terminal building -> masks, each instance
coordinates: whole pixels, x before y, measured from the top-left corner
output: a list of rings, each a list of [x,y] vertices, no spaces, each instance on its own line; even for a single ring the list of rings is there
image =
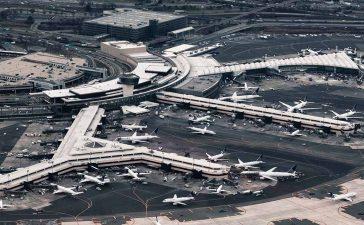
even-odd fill
[[[146,11],[126,8],[122,8],[111,11],[105,11],[103,17],[85,21],[83,25],[83,32],[88,35],[108,34],[113,37],[125,40],[138,41],[148,39],[157,35],[164,35],[171,31],[185,27],[187,24],[187,18],[184,16],[150,11]]]

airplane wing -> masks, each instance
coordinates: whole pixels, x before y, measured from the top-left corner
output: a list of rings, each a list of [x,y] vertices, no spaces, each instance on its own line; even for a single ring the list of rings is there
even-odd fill
[[[302,111],[309,110],[313,110],[320,109],[322,108],[303,108],[299,109]]]
[[[150,172],[140,172],[142,173],[138,173],[138,175],[148,175],[152,173]]]
[[[138,140],[133,140],[132,143],[148,143],[148,141]]]
[[[340,116],[341,115],[332,110],[329,110],[336,116]]]
[[[88,180],[84,179],[79,182],[82,183],[88,182]]]
[[[271,181],[276,181],[278,180],[274,178],[269,176],[260,176],[266,179],[273,180]]]
[[[278,102],[288,108],[289,108],[293,107],[283,102],[280,101]]]
[[[348,197],[344,198],[344,199],[350,202],[353,202],[353,199],[349,197]]]
[[[272,172],[278,167],[274,167],[270,169],[266,172]]]
[[[177,202],[173,204],[177,205],[181,205],[186,206],[188,204],[181,202]]]
[[[260,167],[252,166],[244,166],[244,169],[258,169]]]
[[[56,190],[52,193],[55,194],[62,193],[64,192],[60,190]]]
[[[125,177],[132,176],[128,173],[124,173],[126,174],[118,174],[117,176]]]
[[[198,131],[194,131],[191,133],[198,134],[203,134],[203,133]]]

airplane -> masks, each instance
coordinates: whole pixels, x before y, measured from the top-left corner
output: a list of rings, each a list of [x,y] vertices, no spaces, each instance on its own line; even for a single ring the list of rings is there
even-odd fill
[[[299,136],[304,136],[304,134],[302,134],[301,135],[300,130],[296,130],[291,133],[287,132],[288,137],[289,136],[294,136],[292,137]]]
[[[192,127],[187,127],[187,128],[192,130],[193,132],[191,133],[200,134],[208,134],[215,135],[216,133],[214,131],[210,130],[208,130],[206,126],[204,128]]]
[[[242,102],[248,102],[249,100],[261,97],[260,95],[255,94],[247,95],[237,95],[237,92],[234,92],[232,96],[224,97],[219,98],[218,100],[227,100],[231,101],[235,103]],[[256,91],[256,93],[258,92],[259,88]]]
[[[178,195],[174,194],[173,198],[167,198],[162,201],[164,203],[172,203],[174,205],[184,205],[184,206],[188,204],[184,203],[186,201],[194,200],[194,197],[178,197],[176,196]]]
[[[0,200],[0,210],[3,210],[8,208],[13,207],[13,205],[5,204],[4,204],[3,200]]]
[[[80,183],[84,183],[88,182],[95,183],[99,185],[103,185],[109,183],[110,183],[110,179],[105,179],[101,180],[102,177],[100,176],[95,177],[93,176],[88,175],[80,173],[78,174],[84,176],[84,179],[81,180]]]
[[[214,189],[212,189],[208,188],[209,191],[214,191],[210,193],[214,194],[226,194],[230,193],[229,191],[222,189],[223,187],[223,185],[220,185],[218,188]]]
[[[247,86],[249,85],[245,82],[244,81],[244,86],[237,87],[237,88],[242,89],[244,89],[244,91],[249,91],[251,89],[256,89],[259,87],[255,87]]]
[[[128,141],[132,143],[132,144],[139,143],[143,143],[147,142],[152,139],[159,138],[158,136],[154,135],[150,135],[146,133],[145,135],[141,135],[139,136],[138,137],[137,132],[136,130],[132,136],[124,137],[120,137],[116,138],[116,140],[121,141]],[[156,128],[153,132],[155,135],[158,131],[158,128]]]
[[[152,173],[150,172],[143,172],[145,173],[140,172],[136,172],[136,170],[134,169],[130,169],[129,167],[125,167],[125,168],[127,171],[127,173],[118,175],[119,176],[126,177],[130,177],[134,180],[140,181],[146,179],[145,177],[139,177],[139,175],[148,175]]]
[[[279,103],[285,106],[286,108],[287,106],[287,112],[294,112],[298,111],[302,113],[306,110],[311,110],[318,109],[320,108],[304,108],[307,104],[312,103],[314,102],[308,102],[305,97],[305,99],[303,100],[299,100],[297,103],[296,101],[294,106],[292,106],[283,102],[279,101]]]
[[[297,166],[293,166],[288,172],[277,172],[273,171],[278,167],[274,167],[267,171],[244,171],[240,173],[243,174],[248,175],[252,174],[256,174],[260,176],[260,179],[268,179],[273,181],[277,181],[277,178],[280,177],[290,177],[297,178],[297,174],[295,170]],[[289,172],[292,171],[294,172]]]
[[[69,194],[75,196],[73,195],[78,195],[84,193],[82,192],[77,192],[73,190],[77,187],[72,187],[70,188],[64,187],[60,185],[54,184],[53,183],[50,185],[58,187],[56,188],[58,189],[54,191],[53,194],[64,193]]]
[[[252,169],[259,168],[254,166],[264,163],[265,162],[261,161],[262,155],[260,155],[255,161],[245,162],[244,162],[239,159],[238,158],[238,163],[234,165],[237,168],[242,168],[247,169],[254,168]]]
[[[129,131],[137,130],[142,131],[142,130],[147,128],[147,125],[137,125],[134,123],[129,125],[127,124],[122,124],[121,127],[126,130]]]
[[[209,123],[214,121],[210,119],[211,117],[210,115],[206,115],[206,116],[199,117],[193,116],[193,118],[189,118],[189,121],[193,123],[203,123],[207,122]]]
[[[315,51],[309,48],[305,48],[307,49],[302,49],[300,53],[299,54],[299,55],[304,56],[316,56],[320,54],[322,52],[320,51]]]
[[[343,200],[351,202],[353,202],[353,197],[354,197],[358,194],[354,192],[350,192],[345,194],[334,194],[330,192],[329,195],[333,198],[331,199],[335,201],[339,200]]]
[[[364,117],[351,117],[355,114],[360,113],[355,110],[356,108],[356,104],[352,109],[345,113],[341,114],[338,113],[332,110],[331,111],[335,116],[332,118],[335,119],[345,120],[354,119],[359,119],[364,118]]]
[[[207,153],[206,152],[207,158],[209,161],[213,161],[215,162],[221,160],[228,160],[226,159],[222,159],[222,156],[223,158],[226,154],[225,155],[224,151],[221,151],[219,154],[215,155],[210,155]]]

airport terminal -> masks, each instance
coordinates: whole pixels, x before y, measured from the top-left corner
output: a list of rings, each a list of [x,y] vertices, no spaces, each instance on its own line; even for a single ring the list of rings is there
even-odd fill
[[[334,2],[327,8],[316,7],[319,3],[289,1],[268,3],[259,0],[250,2],[208,2],[204,8],[200,2],[185,3],[168,1],[147,3],[109,3],[97,1],[49,2],[50,8],[37,1],[24,2],[21,6],[5,1],[6,9],[0,12],[0,138],[0,224],[182,224],[361,224],[363,220],[363,165],[364,133],[362,129],[364,63],[362,44],[361,4],[354,2]],[[337,14],[329,11],[339,5]],[[48,16],[37,15],[43,10]]]

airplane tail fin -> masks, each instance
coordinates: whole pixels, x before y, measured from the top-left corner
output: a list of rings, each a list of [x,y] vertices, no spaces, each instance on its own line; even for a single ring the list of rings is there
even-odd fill
[[[238,157],[238,160],[239,164],[243,164],[243,163]]]
[[[206,154],[209,159],[211,156],[211,154],[210,156],[207,152]]]
[[[177,199],[177,194],[174,194],[173,198],[176,199]]]

